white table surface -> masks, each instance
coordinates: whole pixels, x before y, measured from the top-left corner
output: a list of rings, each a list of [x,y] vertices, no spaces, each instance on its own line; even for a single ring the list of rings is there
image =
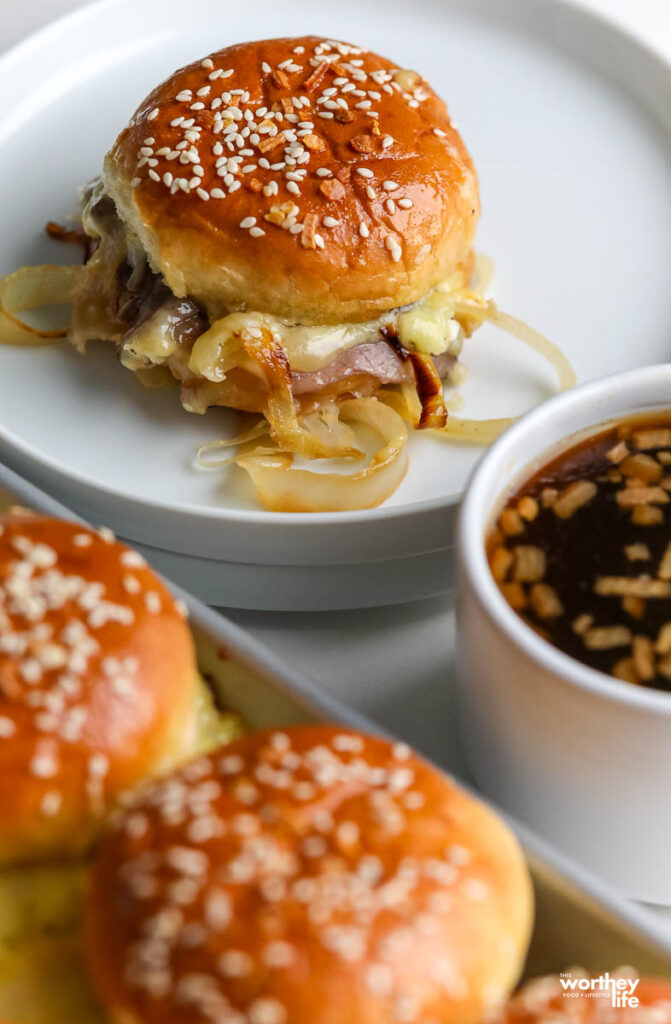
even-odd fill
[[[454,734],[450,683],[453,677],[454,623],[452,599],[445,598],[374,610],[327,613],[260,613],[231,611],[227,614],[321,686],[403,736],[420,749],[458,771],[460,767]],[[617,19],[636,34],[671,57],[671,0],[582,0],[586,4]],[[81,0],[30,0],[4,9],[0,51],[60,15],[83,5]]]

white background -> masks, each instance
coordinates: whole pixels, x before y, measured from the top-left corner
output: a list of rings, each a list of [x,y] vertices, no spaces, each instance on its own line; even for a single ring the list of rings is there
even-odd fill
[[[451,599],[443,598],[385,609],[339,613],[296,614],[232,612],[230,616],[335,695],[359,708],[392,730],[400,733],[428,754],[459,767],[453,737],[450,695],[453,660],[454,625]],[[584,0],[589,6],[606,13],[671,57],[671,0]],[[26,2],[3,5],[0,49],[6,48],[61,14],[82,5],[82,0],[30,0]]]

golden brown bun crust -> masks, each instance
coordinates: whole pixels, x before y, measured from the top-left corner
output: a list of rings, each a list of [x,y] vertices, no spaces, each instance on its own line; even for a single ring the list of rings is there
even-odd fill
[[[72,854],[84,848],[100,825],[100,817],[119,793],[186,752],[192,728],[196,681],[191,635],[171,595],[138,554],[113,539],[75,524],[40,516],[11,515],[0,518],[0,865],[23,860]]]
[[[311,36],[246,43],[230,47],[175,73],[143,102],[105,160],[105,181],[123,219],[144,244],[152,265],[178,297],[190,294],[214,316],[238,308],[261,311],[306,324],[369,320],[389,309],[415,301],[452,272],[471,252],[479,210],[477,178],[471,160],[442,100],[420,76],[370,52]],[[306,227],[296,234],[264,217],[280,219],[287,203],[298,207],[294,222]],[[217,172],[217,162],[239,154],[239,172],[226,182]],[[226,134],[226,125],[244,126],[247,111],[253,115],[248,138]],[[194,162],[181,163],[175,146],[193,141]],[[273,145],[268,128],[277,135],[295,130],[299,136]],[[283,163],[288,157],[299,162],[273,170],[261,165]],[[193,182],[188,193],[174,185],[175,178]],[[286,173],[304,175],[304,180],[293,183]],[[239,227],[248,218],[256,218],[251,229]],[[248,100],[230,92],[245,89]],[[171,124],[181,117],[193,125]]]
[[[85,914],[85,944],[93,984],[113,1020],[151,1024],[188,1024],[213,1019],[239,1024],[379,1024],[438,1021],[442,1024],[476,1024],[485,1005],[505,999],[519,975],[529,937],[532,912],[531,884],[519,847],[502,821],[403,746],[333,726],[298,726],[279,732],[256,732],[159,782],[113,829],[98,849]]]
[[[507,1006],[491,1019],[490,1024],[565,1024],[648,1024],[671,1020],[671,982],[655,979],[641,979],[633,994],[639,999],[640,1007],[622,1007],[612,1008],[610,999],[605,992],[603,998],[590,995],[566,997],[557,976],[548,976],[530,981],[524,985]],[[620,976],[630,981],[638,978],[637,972],[624,968]],[[653,1016],[645,1013],[645,1008],[658,1008],[667,1015]],[[576,977],[576,971],[571,971],[572,976]]]

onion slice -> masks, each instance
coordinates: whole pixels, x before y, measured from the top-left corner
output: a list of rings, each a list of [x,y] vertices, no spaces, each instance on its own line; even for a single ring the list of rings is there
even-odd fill
[[[576,384],[576,375],[568,359],[560,349],[544,336],[519,319],[500,311],[492,300],[486,300],[476,294],[472,294],[472,298],[456,299],[453,305],[454,315],[482,322],[487,321],[521,340],[550,362],[557,372],[559,391],[566,390]],[[445,439],[456,440],[485,445],[491,443],[516,421],[517,417],[509,417],[478,420],[449,416],[444,428],[433,431],[435,435]]]
[[[266,419],[262,418],[251,427],[232,438],[217,440],[205,443],[199,447],[196,453],[196,462],[199,467],[205,469],[222,467],[236,461],[237,456],[227,457],[220,459],[207,457],[210,452],[219,451],[235,447],[240,447],[267,435],[269,431],[269,425]]]
[[[388,406],[374,398],[358,398],[344,401],[339,405],[340,416],[347,423],[368,428],[380,436],[383,443],[365,468],[351,475],[338,472],[322,473],[294,467],[292,457],[286,452],[255,451],[238,457],[235,462],[249,474],[264,507],[270,511],[291,512],[324,512],[373,508],[379,505],[396,490],[407,470],[407,427],[400,415]]]
[[[71,303],[75,297],[77,290],[87,273],[86,267],[81,265],[46,265],[22,267],[0,279],[0,342],[6,344],[36,346],[49,344],[66,336],[68,328],[45,330],[30,326],[18,317],[18,313],[45,305]]]
[[[416,427],[421,430],[428,429],[440,429],[445,426],[448,416],[444,400],[443,383],[436,369],[432,356],[416,352],[408,352],[408,358],[412,366],[415,382],[416,391],[421,407],[421,412]]]
[[[560,390],[568,389],[576,384],[576,376],[570,362],[564,353],[546,337],[521,320],[499,310],[493,300],[484,300],[474,295],[475,301],[457,299],[453,305],[453,314],[491,323],[522,341],[550,362],[556,370]]]
[[[364,454],[347,441],[350,435],[343,435],[337,429],[337,419],[333,424],[331,431],[325,431],[316,424],[312,430],[308,419],[300,423],[291,387],[291,372],[287,355],[279,342],[267,328],[261,328],[255,337],[242,333],[242,343],[246,352],[258,365],[268,385],[268,416],[271,436],[281,450],[287,450],[307,458],[361,458]]]

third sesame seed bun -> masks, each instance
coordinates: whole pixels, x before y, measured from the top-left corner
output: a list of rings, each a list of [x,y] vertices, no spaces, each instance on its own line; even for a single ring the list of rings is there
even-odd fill
[[[469,261],[479,212],[478,184],[473,164],[442,100],[421,76],[369,51],[310,36],[239,44],[180,70],[147,96],[105,160],[105,181],[123,220],[147,251],[150,263],[177,296],[191,295],[213,318],[235,309],[257,310],[307,325],[369,320],[390,309],[413,302]],[[223,165],[226,159],[238,157],[235,175]]]
[[[502,820],[402,745],[331,726],[298,726],[279,732],[261,731],[197,760],[160,782],[118,820],[98,851],[86,908],[85,947],[94,985],[112,1021],[127,1024],[186,1024],[214,1020],[237,1024],[471,1024],[482,1021],[483,1010],[506,998],[520,972],[530,933],[532,902],[530,879],[517,843]]]
[[[98,833],[105,814],[121,794],[145,778],[189,756],[195,749],[197,680],[191,633],[175,600],[139,554],[118,543],[108,531],[95,532],[78,525],[41,516],[11,514],[0,519],[0,865],[79,854]]]
[[[669,1024],[671,1020],[671,982],[658,979],[642,978],[632,993],[639,1000],[639,1006],[619,1006],[613,1009],[609,991],[605,988],[585,993],[564,991],[558,976],[545,976],[528,981],[511,1000],[509,1004],[491,1017],[487,1024]],[[633,968],[622,967],[610,972],[611,977],[623,979],[629,982],[639,980],[639,973]],[[588,978],[590,973],[572,967],[565,975],[573,979]]]

